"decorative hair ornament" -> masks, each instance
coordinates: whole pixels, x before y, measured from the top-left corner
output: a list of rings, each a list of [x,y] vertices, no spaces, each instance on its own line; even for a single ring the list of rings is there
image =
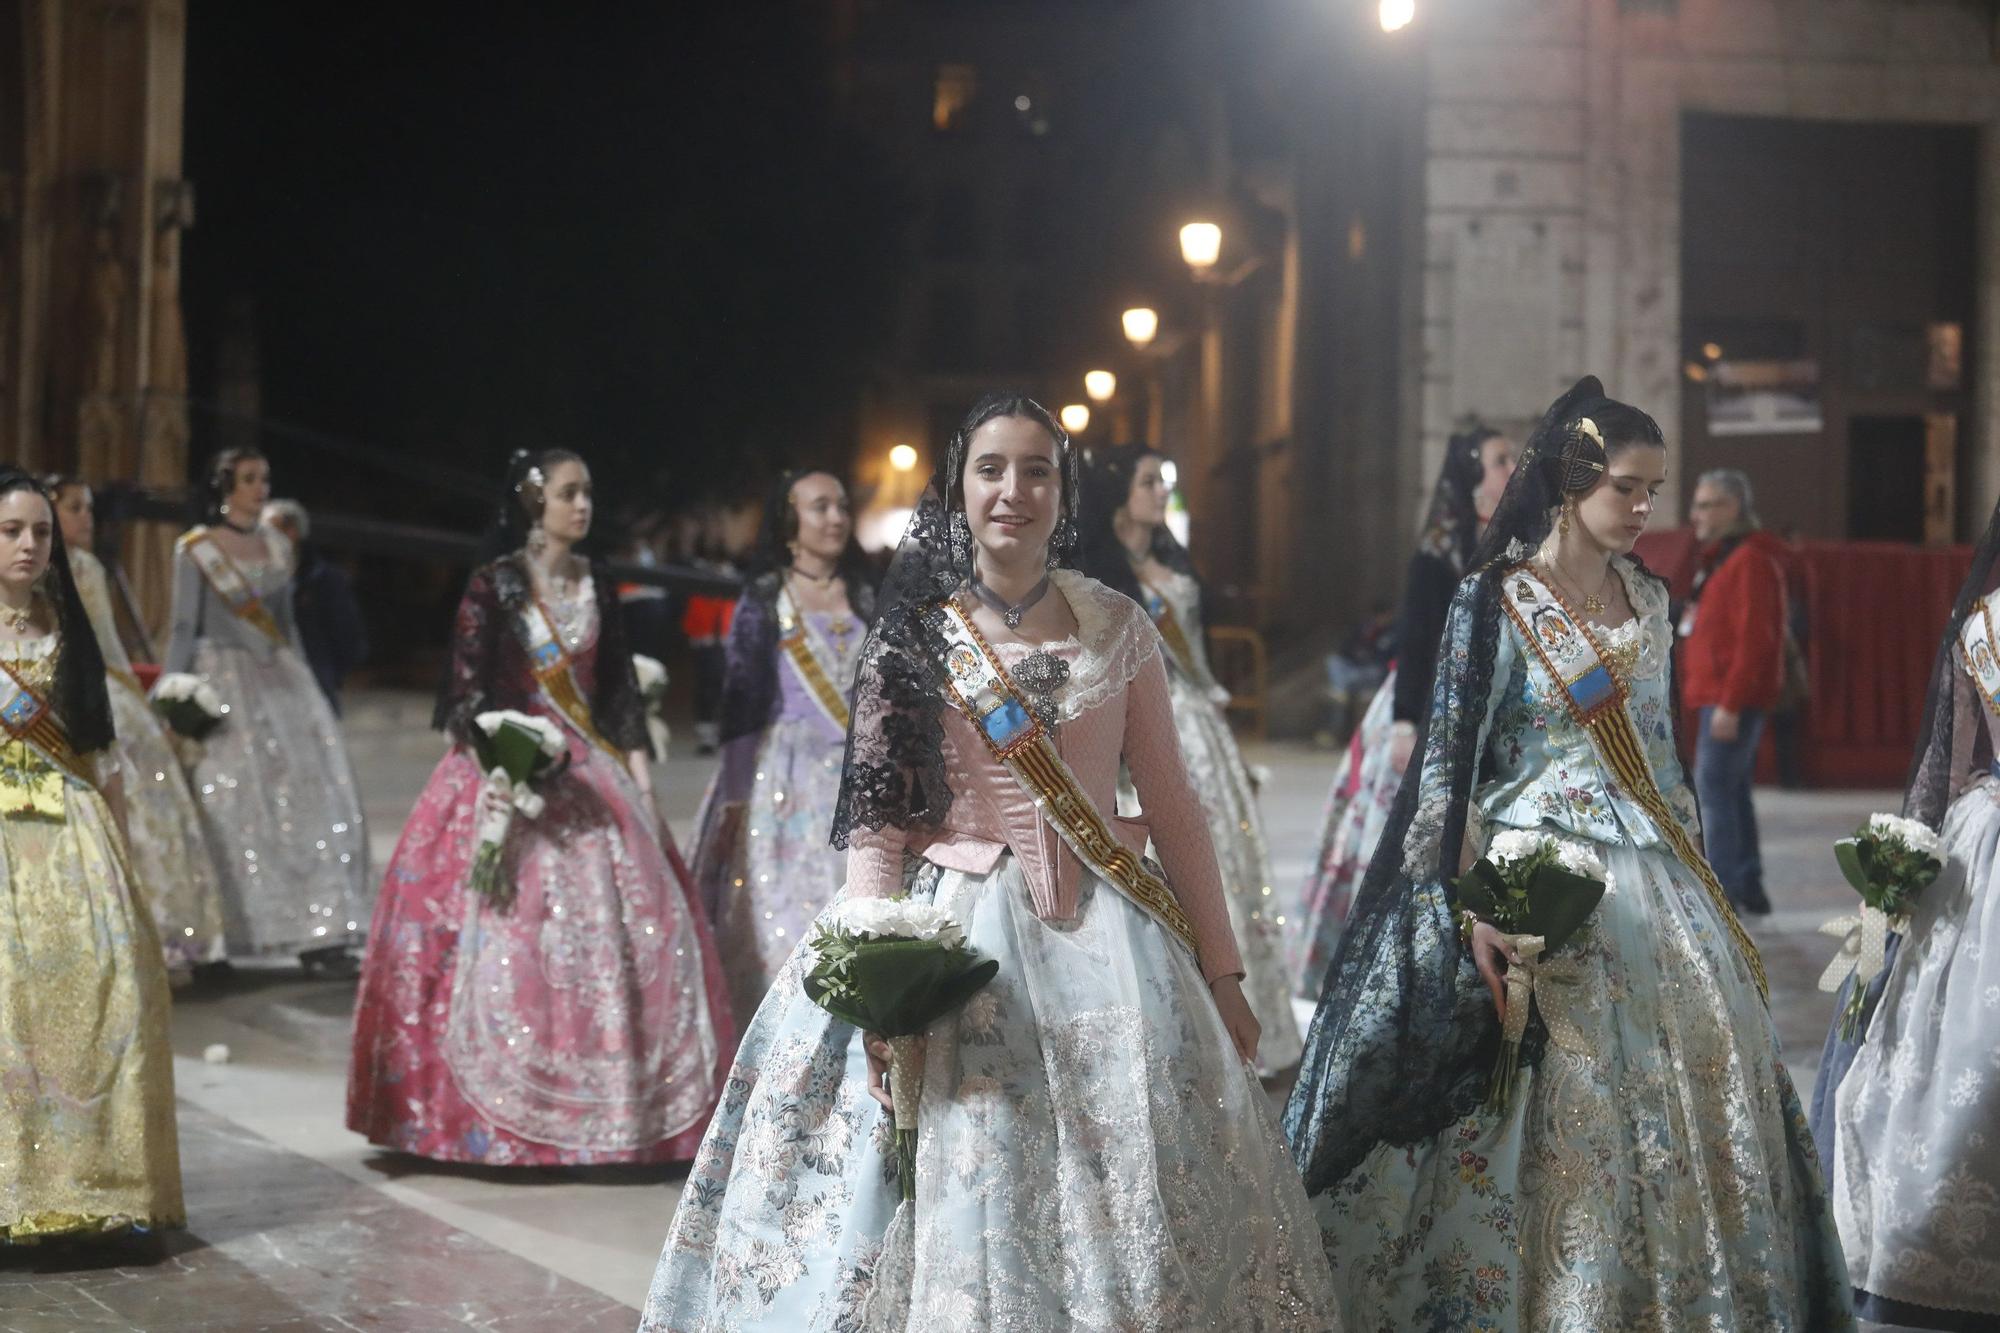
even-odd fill
[[[1600,430],[1592,419],[1588,417],[1580,417],[1575,424],[1577,432],[1589,438],[1597,444],[1600,449],[1606,447]]]
[[[546,484],[546,477],[539,464],[528,468],[515,488],[516,493],[521,493],[530,487],[539,492]]]

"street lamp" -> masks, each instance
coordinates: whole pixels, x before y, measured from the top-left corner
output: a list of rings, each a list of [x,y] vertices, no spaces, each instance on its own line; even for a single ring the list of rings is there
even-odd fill
[[[917,466],[918,456],[916,449],[908,444],[896,444],[890,449],[888,457],[891,468],[898,472],[909,472]]]
[[[1125,310],[1122,315],[1122,325],[1125,336],[1136,350],[1143,350],[1152,343],[1158,332],[1159,316],[1153,308],[1136,307]]]
[[[1061,408],[1059,418],[1064,429],[1072,436],[1079,435],[1087,429],[1091,418],[1090,408],[1083,404],[1068,404]]]
[[[1094,402],[1101,404],[1107,402],[1115,395],[1117,383],[1115,374],[1107,370],[1092,370],[1085,373],[1084,382],[1087,396]]]
[[[1381,27],[1385,33],[1394,33],[1406,27],[1414,20],[1416,7],[1414,0],[1380,0],[1378,14]]]
[[[1195,221],[1184,224],[1179,233],[1182,256],[1197,278],[1205,276],[1216,264],[1220,255],[1222,236],[1220,225],[1207,221]]]

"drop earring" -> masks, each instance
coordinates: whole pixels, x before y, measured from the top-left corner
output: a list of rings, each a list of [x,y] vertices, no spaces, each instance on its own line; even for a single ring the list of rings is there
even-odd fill
[[[540,521],[536,520],[531,526],[525,540],[525,548],[531,556],[540,556],[547,548],[548,541],[546,532]]]
[[[1571,529],[1570,521],[1571,505],[1567,501],[1561,506],[1558,528],[1559,535],[1566,538],[1569,534]]]
[[[953,560],[956,566],[969,568],[971,561],[971,550],[972,544],[968,519],[962,510],[953,512],[949,525],[949,542]]]

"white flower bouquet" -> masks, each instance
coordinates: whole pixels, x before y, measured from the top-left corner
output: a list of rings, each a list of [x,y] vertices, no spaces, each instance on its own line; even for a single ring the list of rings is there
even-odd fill
[[[498,881],[500,856],[515,813],[530,819],[539,818],[546,802],[532,785],[552,773],[568,751],[566,739],[560,728],[546,718],[507,709],[478,714],[474,720],[473,737],[477,762],[486,776],[477,825],[477,840],[468,883],[473,891],[502,906],[512,901],[514,885]]]
[[[940,1018],[962,1006],[997,974],[998,961],[983,959],[967,945],[961,924],[932,903],[902,898],[854,898],[838,901],[821,919],[809,944],[815,959],[803,980],[806,996],[836,1018],[887,1039],[891,1048],[889,1091],[893,1106],[901,1198],[914,1199],[918,1099],[922,1066],[921,1035]]]
[[[666,667],[654,657],[634,653],[632,660],[641,699],[645,709],[648,731],[657,759],[665,760],[671,735],[665,719],[665,701],[670,678]]]
[[[1834,843],[1835,858],[1846,879],[1862,898],[1861,911],[1822,923],[1820,932],[1840,938],[1842,946],[1820,977],[1819,989],[1836,993],[1851,975],[1854,982],[1841,1016],[1840,1038],[1853,1041],[1860,1036],[1868,986],[1883,967],[1888,933],[1906,931],[1911,906],[1942,871],[1939,834],[1922,822],[1886,813],[1875,813],[1850,836]]]
[[[1561,949],[1586,922],[1606,891],[1607,871],[1599,858],[1586,847],[1542,831],[1509,829],[1494,835],[1484,855],[1455,885],[1461,907],[1496,927],[1520,961],[1509,966],[1502,1046],[1489,1087],[1487,1108],[1504,1112],[1518,1078],[1521,1046],[1535,995],[1536,972],[1544,957]]]
[[[209,683],[190,673],[165,673],[158,678],[150,695],[151,706],[175,735],[197,741],[203,740],[221,725],[229,710]]]

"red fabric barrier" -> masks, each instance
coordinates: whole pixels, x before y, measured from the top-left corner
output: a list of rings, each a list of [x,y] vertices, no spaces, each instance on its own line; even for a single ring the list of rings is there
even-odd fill
[[[1812,690],[1802,729],[1801,766],[1807,783],[1817,786],[1900,786],[1907,776],[1936,649],[1949,619],[1950,608],[1971,562],[1971,547],[1921,548],[1885,543],[1807,542],[1798,545],[1809,614],[1808,661]]]
[[[1818,787],[1900,787],[1907,776],[1936,648],[1948,621],[1951,605],[1971,563],[1971,547],[1923,548],[1891,543],[1805,541],[1795,544],[1797,575],[1803,584],[1808,616],[1806,653],[1812,692],[1800,726],[1800,770],[1806,785]],[[1677,599],[1685,596],[1696,566],[1691,530],[1685,528],[1645,534],[1637,553],[1668,581]],[[1768,726],[1757,773],[1760,783],[1776,780]],[[1695,719],[1682,716],[1683,747],[1692,753]]]

